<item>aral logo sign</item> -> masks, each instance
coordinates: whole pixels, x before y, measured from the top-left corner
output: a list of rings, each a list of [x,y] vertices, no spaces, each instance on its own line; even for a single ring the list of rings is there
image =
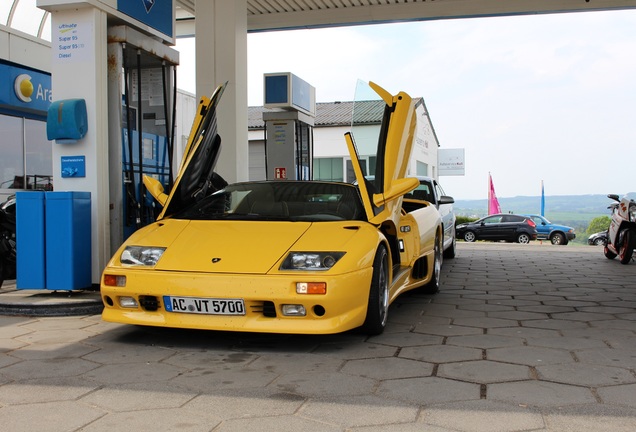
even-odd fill
[[[0,109],[6,111],[28,113],[34,116],[45,116],[53,98],[51,87],[51,75],[37,70],[23,67],[13,63],[0,61]]]
[[[21,101],[25,103],[29,103],[35,100],[51,103],[52,101],[52,92],[50,88],[50,83],[48,84],[48,88],[44,86],[42,82],[36,83],[37,87],[34,86],[33,77],[25,72],[17,76],[14,81],[14,88],[15,96]]]
[[[34,89],[33,85],[31,81],[31,76],[27,74],[21,74],[17,76],[14,82],[14,89],[16,97],[23,102],[27,103],[32,101],[31,97],[33,93]]]

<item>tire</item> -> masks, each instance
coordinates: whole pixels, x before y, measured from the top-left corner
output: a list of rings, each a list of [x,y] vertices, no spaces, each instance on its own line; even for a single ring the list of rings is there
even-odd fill
[[[609,249],[607,245],[605,245],[604,248],[604,253],[605,257],[609,259],[613,259],[616,258],[617,255]]]
[[[530,236],[526,233],[520,233],[517,237],[517,243],[524,244],[528,244],[530,241]]]
[[[370,335],[380,335],[385,329],[388,317],[389,301],[389,267],[388,254],[386,248],[381,245],[377,250],[373,265],[373,274],[371,283],[366,316],[365,321],[362,327],[363,331]]]
[[[4,279],[4,264],[1,258],[0,261],[0,288],[2,287]]]
[[[446,259],[451,259],[455,258],[456,254],[456,239],[454,235],[453,238],[451,245],[443,252],[443,258]]]
[[[472,231],[466,231],[463,236],[464,241],[469,242],[473,242],[476,240],[476,236],[474,232]]]
[[[605,240],[602,239],[602,238],[598,238],[594,240],[593,244],[596,246],[605,245]]]
[[[621,264],[628,264],[631,260],[633,254],[634,246],[634,235],[633,231],[629,229],[625,229],[623,232],[621,245],[618,251],[619,252],[618,256]]]
[[[439,292],[441,283],[440,284],[441,276],[441,269],[443,261],[443,254],[442,250],[443,246],[443,242],[439,236],[436,236],[434,250],[434,258],[431,279],[428,283],[421,288],[421,292],[424,294],[435,294]]]
[[[568,242],[565,237],[562,233],[554,233],[550,238],[551,243],[554,245],[567,245]]]

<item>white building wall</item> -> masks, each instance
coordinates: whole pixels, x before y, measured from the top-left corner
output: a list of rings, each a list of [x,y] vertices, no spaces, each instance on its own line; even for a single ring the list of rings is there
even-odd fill
[[[51,44],[46,41],[0,24],[0,58],[6,60],[25,66],[41,70],[41,71],[50,72],[51,66]]]

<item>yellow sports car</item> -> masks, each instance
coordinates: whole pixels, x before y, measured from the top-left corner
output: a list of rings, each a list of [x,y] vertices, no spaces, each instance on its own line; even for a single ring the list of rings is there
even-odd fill
[[[368,83],[386,104],[377,145],[377,162],[373,181],[365,179],[352,134],[345,135],[358,185],[333,182],[277,180],[227,184],[213,172],[221,144],[216,125],[216,111],[224,86],[219,86],[210,99],[202,98],[179,173],[169,194],[164,193],[160,184],[149,178],[145,179],[147,187],[164,208],[157,221],[131,234],[102,272],[101,290],[104,306],[102,317],[107,321],[140,325],[235,331],[320,334],[336,333],[360,327],[369,334],[379,334],[385,329],[390,303],[403,293],[416,287],[432,293],[439,290],[443,235],[439,212],[427,201],[409,205],[409,213],[402,209],[403,196],[420,185],[417,179],[405,177],[415,131],[415,102],[405,93],[393,95],[373,83]]]

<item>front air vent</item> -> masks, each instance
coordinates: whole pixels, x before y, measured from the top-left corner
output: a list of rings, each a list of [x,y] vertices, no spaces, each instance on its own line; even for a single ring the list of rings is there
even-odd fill
[[[274,318],[277,316],[276,312],[276,308],[274,302],[268,301],[264,301],[262,302],[255,302],[250,306],[253,313],[259,313],[266,317],[270,318]]]
[[[412,275],[413,279],[421,279],[425,278],[428,272],[428,263],[426,257],[422,257],[415,261],[413,266]]]
[[[159,307],[160,304],[158,299],[154,296],[139,296],[139,303],[142,308],[147,311],[157,311]]]

